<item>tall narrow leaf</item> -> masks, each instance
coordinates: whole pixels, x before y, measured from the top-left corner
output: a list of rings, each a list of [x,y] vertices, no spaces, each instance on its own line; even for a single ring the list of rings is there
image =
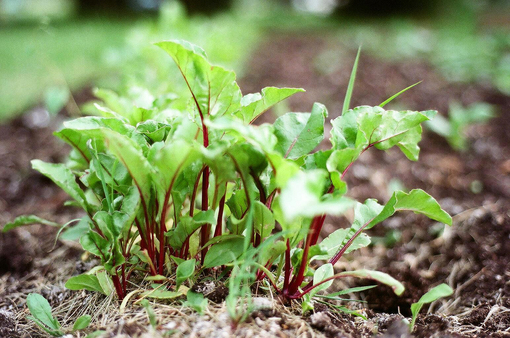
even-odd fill
[[[348,86],[344,100],[342,112],[342,116],[349,108],[355,81],[358,64],[359,59],[361,50],[361,47],[359,47],[353,67],[351,73]]]
[[[420,81],[416,83],[407,87],[404,89],[393,95],[389,98],[380,104],[378,105],[381,107],[383,107],[394,99],[399,96],[403,93],[417,85],[421,83],[423,81]]]

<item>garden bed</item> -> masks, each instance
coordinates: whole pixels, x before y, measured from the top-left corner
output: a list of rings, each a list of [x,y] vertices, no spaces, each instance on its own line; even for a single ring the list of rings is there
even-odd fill
[[[315,313],[302,317],[299,306],[284,307],[276,302],[260,300],[261,308],[252,314],[247,322],[234,327],[227,325],[228,316],[221,298],[201,316],[186,307],[168,304],[155,307],[159,322],[159,333],[170,331],[182,336],[286,336],[371,337],[375,331],[384,337],[406,336],[407,328],[401,319],[410,316],[410,305],[435,285],[445,282],[455,289],[454,296],[434,303],[429,314],[419,316],[414,334],[418,337],[510,337],[510,136],[510,98],[496,91],[488,84],[451,84],[426,63],[411,61],[390,63],[362,54],[351,105],[376,105],[400,90],[419,81],[424,82],[405,93],[393,104],[408,109],[436,109],[445,114],[451,100],[467,105],[481,100],[496,105],[500,115],[485,125],[471,127],[467,131],[471,144],[470,150],[462,153],[452,150],[446,141],[430,131],[425,133],[419,162],[410,162],[398,151],[370,151],[364,154],[347,175],[350,196],[362,200],[372,197],[387,201],[392,183],[425,189],[453,216],[454,226],[442,232],[433,221],[408,213],[398,215],[370,231],[381,238],[378,244],[362,250],[337,264],[336,269],[370,268],[389,273],[404,284],[406,291],[402,297],[395,296],[388,287],[380,286],[355,296],[367,303],[347,303],[368,317],[368,321],[331,311],[327,306],[316,306]],[[83,313],[93,314],[91,329],[106,329],[106,336],[155,336],[143,309],[135,306],[120,314],[117,301],[87,292],[71,292],[62,287],[69,275],[85,272],[89,267],[82,260],[80,248],[71,242],[54,242],[56,230],[43,226],[31,226],[0,235],[0,337],[18,336],[35,337],[44,335],[33,323],[26,320],[26,294],[37,291],[48,299],[62,324]],[[63,161],[69,149],[51,135],[66,116],[49,119],[41,110],[35,110],[0,127],[0,223],[4,224],[18,215],[32,213],[62,223],[80,216],[77,210],[62,206],[67,197],[49,180],[30,169],[29,160],[36,158],[51,162]],[[264,43],[253,56],[241,85],[243,92],[255,92],[266,86],[304,87],[308,92],[296,95],[287,101],[291,111],[309,111],[314,101],[326,104],[331,119],[339,115],[355,52],[346,51],[340,57],[325,53],[330,41],[312,36],[278,35]],[[325,233],[349,225],[345,218],[330,218],[324,228]],[[346,287],[344,283],[334,283],[330,290]]]

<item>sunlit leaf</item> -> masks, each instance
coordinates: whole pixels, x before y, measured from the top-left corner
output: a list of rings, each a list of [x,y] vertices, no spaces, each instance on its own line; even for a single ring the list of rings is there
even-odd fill
[[[324,135],[324,123],[327,116],[327,109],[321,104],[315,103],[311,113],[287,113],[276,120],[274,124],[275,130],[275,134],[278,139],[278,143],[275,149],[287,158],[291,159],[295,159],[307,154],[317,147],[323,139]]]
[[[241,101],[241,108],[234,114],[239,117],[246,123],[251,123],[258,117],[277,103],[299,92],[304,92],[304,89],[290,88],[285,88],[267,87],[262,89],[261,93],[248,94],[243,97]]]

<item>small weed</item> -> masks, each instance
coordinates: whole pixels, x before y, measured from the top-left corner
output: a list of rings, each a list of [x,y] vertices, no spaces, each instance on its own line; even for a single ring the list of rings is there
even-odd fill
[[[26,302],[32,316],[28,316],[27,318],[33,321],[42,329],[50,335],[56,337],[60,337],[65,335],[65,331],[62,331],[60,323],[53,316],[51,306],[45,298],[38,294],[32,293],[28,295]],[[76,320],[71,331],[74,332],[85,329],[89,326],[92,317],[88,315],[83,315]]]
[[[482,123],[486,122],[495,116],[495,109],[492,105],[485,103],[475,103],[465,108],[457,102],[451,102],[449,112],[448,119],[440,115],[433,120],[426,122],[427,127],[439,135],[445,137],[452,148],[458,151],[466,151],[468,148],[468,140],[465,134],[465,129],[473,124]]]

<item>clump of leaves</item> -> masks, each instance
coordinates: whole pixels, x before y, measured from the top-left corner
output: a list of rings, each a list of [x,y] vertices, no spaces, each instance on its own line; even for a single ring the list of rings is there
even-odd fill
[[[65,123],[64,128],[54,134],[74,147],[67,164],[55,164],[34,160],[32,166],[64,189],[87,214],[80,223],[86,227],[79,240],[84,249],[100,259],[102,265],[93,272],[74,278],[72,285],[108,294],[108,279],[119,298],[125,298],[129,280],[133,274],[150,274],[155,282],[175,278],[173,288],[211,268],[233,276],[244,284],[267,278],[276,292],[286,301],[306,297],[305,304],[319,291],[327,288],[335,278],[354,277],[371,279],[390,285],[398,295],[404,291],[403,285],[389,275],[375,271],[362,270],[334,273],[333,266],[343,255],[370,244],[370,238],[364,232],[399,211],[408,210],[425,215],[439,222],[451,224],[451,218],[432,197],[422,190],[396,191],[384,206],[372,199],[361,203],[346,197],[347,187],[344,179],[352,165],[362,154],[372,148],[384,150],[397,146],[410,160],[417,160],[422,129],[420,124],[432,118],[436,111],[403,111],[385,110],[382,106],[349,108],[358,57],[355,63],[342,115],[331,121],[331,149],[313,151],[324,140],[324,125],[328,114],[325,105],[316,102],[309,113],[287,113],[271,124],[253,125],[254,121],[276,103],[303,90],[291,88],[264,88],[261,93],[242,95],[233,72],[209,63],[203,50],[185,41],[164,41],[156,44],[171,56],[181,73],[187,91],[174,93],[154,100],[150,109],[127,105],[125,100],[108,91],[101,94],[107,106],[97,106],[99,116],[82,117]],[[336,230],[320,243],[319,236],[326,214],[339,215],[353,208],[354,219],[350,228]],[[16,219],[6,229],[32,222],[34,218]],[[271,238],[271,246],[262,249],[262,244]],[[326,262],[314,271],[315,262]]]
[[[56,337],[64,336],[65,333],[62,329],[60,324],[57,319],[53,317],[51,307],[47,300],[42,296],[36,293],[32,293],[27,296],[27,305],[32,316],[28,316],[27,318],[33,321],[42,329],[50,335]],[[83,315],[76,319],[71,331],[74,332],[87,328],[90,323],[91,316],[87,315]]]
[[[496,115],[494,106],[483,102],[478,102],[466,107],[464,107],[457,102],[451,102],[450,104],[448,118],[439,115],[433,120],[427,122],[427,127],[439,135],[445,137],[452,148],[458,151],[465,151],[469,148],[468,140],[465,134],[466,128],[474,124],[485,123]]]

